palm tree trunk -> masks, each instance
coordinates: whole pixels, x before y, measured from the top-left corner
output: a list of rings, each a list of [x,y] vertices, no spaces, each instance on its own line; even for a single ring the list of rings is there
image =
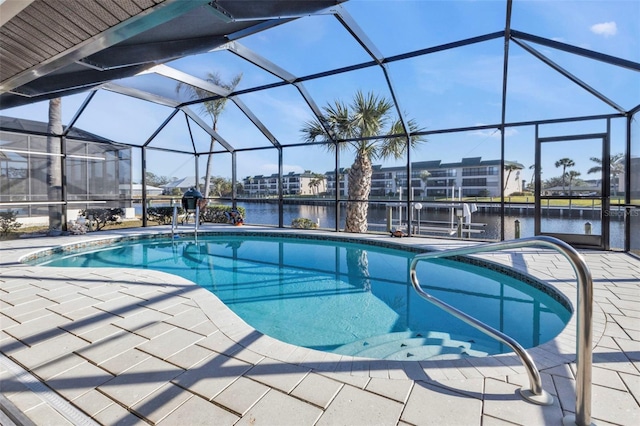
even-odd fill
[[[205,176],[204,190],[203,194],[205,198],[208,198],[210,193],[211,168],[212,164],[212,156],[213,158],[212,152],[214,148],[215,144],[215,138],[211,137],[209,152],[206,165]],[[214,128],[215,131],[215,125]]]
[[[47,136],[47,152],[53,155],[47,156],[47,172],[46,176],[47,184],[47,198],[49,202],[55,202],[62,201],[62,194],[61,157],[55,154],[61,154],[61,146],[59,137]],[[55,98],[50,100],[49,105],[49,111],[48,134],[62,135],[61,108],[61,98]],[[49,213],[49,233],[56,233],[62,231],[62,205],[57,204],[55,205],[50,205],[48,209]]]
[[[368,226],[367,220],[368,206],[368,200],[371,189],[372,167],[371,160],[365,155],[358,154],[356,157],[348,175],[348,183],[349,187],[348,194],[348,200],[351,201],[347,204],[345,232],[366,233]]]

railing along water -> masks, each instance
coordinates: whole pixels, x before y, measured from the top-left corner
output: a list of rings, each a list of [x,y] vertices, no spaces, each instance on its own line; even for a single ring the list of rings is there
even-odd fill
[[[517,341],[471,316],[425,292],[420,286],[416,272],[418,262],[429,259],[441,258],[537,246],[554,249],[565,257],[573,267],[577,280],[578,288],[576,360],[577,368],[576,391],[576,416],[567,416],[563,419],[564,425],[573,424],[584,426],[591,424],[592,339],[592,319],[593,285],[591,274],[582,256],[568,244],[555,238],[546,236],[538,236],[523,239],[478,245],[416,255],[410,265],[410,277],[414,288],[419,295],[428,301],[493,338],[509,346],[521,360],[529,376],[530,388],[520,390],[521,395],[527,400],[540,405],[549,405],[553,403],[553,397],[543,390],[540,375],[531,357]]]

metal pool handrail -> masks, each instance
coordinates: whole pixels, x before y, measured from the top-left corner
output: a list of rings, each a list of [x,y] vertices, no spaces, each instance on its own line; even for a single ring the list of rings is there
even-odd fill
[[[519,343],[510,337],[427,293],[421,288],[416,273],[416,264],[422,260],[497,251],[509,249],[538,246],[554,249],[565,257],[572,266],[576,275],[578,287],[577,326],[577,344],[576,415],[564,417],[565,425],[573,422],[580,426],[591,424],[592,340],[592,319],[593,285],[591,274],[582,256],[573,247],[558,239],[546,235],[515,240],[452,249],[416,255],[411,262],[410,276],[413,287],[421,297],[493,338],[511,347],[523,364],[528,373],[530,385],[530,390],[520,389],[522,396],[529,401],[542,405],[550,405],[554,399],[543,390],[539,373],[531,357]]]

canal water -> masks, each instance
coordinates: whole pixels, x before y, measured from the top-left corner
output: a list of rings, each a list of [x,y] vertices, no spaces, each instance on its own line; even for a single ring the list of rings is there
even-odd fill
[[[320,224],[321,229],[335,229],[336,221],[333,206],[311,205],[283,204],[283,223],[285,227],[291,226],[293,219],[304,218]],[[541,224],[543,232],[572,233],[580,234],[585,233],[585,225],[588,221],[594,234],[601,234],[601,220],[593,218],[569,217],[548,217],[543,219]],[[470,235],[473,239],[500,240],[500,213],[476,211],[472,215],[472,229],[476,230]],[[448,236],[446,229],[451,227],[451,213],[449,208],[443,208],[438,211],[424,209],[420,211],[421,235]],[[246,223],[274,226],[278,226],[278,204],[267,202],[238,202],[238,206],[246,209]],[[370,204],[368,216],[369,230],[373,232],[384,232],[387,228],[387,209],[391,208],[392,227],[402,226],[406,231],[406,205],[402,206],[402,224],[399,223],[398,204],[389,207],[383,204]],[[505,239],[515,239],[515,221],[519,220],[521,237],[529,237],[534,235],[534,221],[533,214],[505,214]],[[624,236],[624,226],[623,215],[611,217],[610,234],[610,248],[623,248]],[[344,228],[345,216],[345,208],[341,208],[340,217],[340,228]],[[414,209],[413,216],[414,233],[417,231],[417,213]],[[136,205],[136,213],[141,214],[141,207]]]

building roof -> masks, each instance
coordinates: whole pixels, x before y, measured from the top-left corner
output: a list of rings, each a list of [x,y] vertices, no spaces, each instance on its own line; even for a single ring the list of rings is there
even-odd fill
[[[22,131],[33,134],[47,134],[48,127],[48,123],[33,120],[9,117],[4,116],[0,116],[0,130],[5,131]],[[113,141],[78,128],[74,127],[69,130],[67,138],[87,140],[104,143],[114,143]]]

